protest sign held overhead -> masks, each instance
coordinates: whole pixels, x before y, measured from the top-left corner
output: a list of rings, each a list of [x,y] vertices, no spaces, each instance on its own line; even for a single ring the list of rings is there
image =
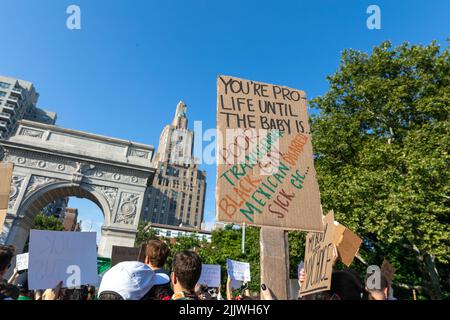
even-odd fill
[[[218,265],[202,264],[202,270],[200,278],[197,284],[206,285],[211,288],[216,287],[220,287],[221,283],[221,269],[220,265]]]
[[[334,238],[333,242],[336,246],[339,255],[339,259],[347,266],[350,266],[359,250],[359,248],[363,240],[354,233],[354,232],[342,225],[335,221],[334,224]]]
[[[229,259],[226,260],[227,264],[227,270],[228,274],[232,280],[247,282],[251,281],[250,269],[250,265],[248,262],[244,262],[236,261]]]
[[[29,253],[25,253],[21,254],[18,254],[16,257],[16,267],[18,271],[22,271],[28,269]]]
[[[304,266],[305,280],[300,289],[300,296],[308,295],[314,293],[322,291],[329,290],[331,285],[331,278],[334,259],[333,231],[334,223],[334,214],[332,210],[324,219],[325,228],[323,233],[308,233],[306,238]]]
[[[63,281],[63,287],[77,287],[81,285],[98,285],[97,265],[96,236],[96,232],[67,232],[51,231],[31,230],[30,235],[29,251],[28,280],[30,290],[53,288],[61,281]]]
[[[219,221],[278,227],[285,229],[316,231],[323,231],[319,189],[314,168],[310,130],[308,119],[305,92],[281,86],[257,82],[226,76],[219,76],[217,80],[218,91],[217,96],[217,176],[216,195],[217,217]]]

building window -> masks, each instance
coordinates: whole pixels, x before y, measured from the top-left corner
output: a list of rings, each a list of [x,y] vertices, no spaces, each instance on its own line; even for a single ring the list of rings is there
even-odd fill
[[[0,97],[2,97],[6,96],[6,92],[0,91]]]
[[[1,82],[0,83],[0,88],[8,89],[11,85],[9,83]]]

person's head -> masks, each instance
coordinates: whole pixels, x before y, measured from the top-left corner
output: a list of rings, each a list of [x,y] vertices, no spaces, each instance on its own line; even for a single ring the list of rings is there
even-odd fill
[[[9,269],[11,262],[12,258],[13,258],[15,253],[15,249],[13,246],[7,245],[0,245],[0,279],[2,279],[5,272]]]
[[[352,271],[348,270],[340,270],[332,272],[331,285],[330,290],[326,292],[322,293],[322,299],[329,300],[362,300],[363,287],[360,282],[357,276]]]
[[[200,278],[202,267],[201,261],[199,257],[195,252],[189,251],[183,251],[176,254],[173,259],[172,265],[171,282],[175,292],[182,291],[194,292],[195,286]]]
[[[380,280],[378,288],[369,288],[368,285],[368,281],[369,275],[366,276],[366,286],[367,298],[370,300],[387,300],[387,298],[389,294],[389,286],[390,288],[389,282],[386,276],[382,273],[380,273],[380,277],[379,280]]]
[[[167,283],[168,279],[167,275],[157,274],[148,266],[144,263],[132,261],[126,261],[118,264],[113,267],[106,272],[103,277],[98,292],[99,296],[99,300],[141,300],[149,291],[154,285],[158,285],[163,283]]]
[[[96,290],[94,286],[88,286],[87,289],[87,294],[88,292],[87,299],[88,300],[93,300],[95,297]]]
[[[0,284],[0,294],[11,298],[11,299],[15,300],[19,297],[20,291],[18,286],[8,283],[5,281],[1,281]]]
[[[387,300],[387,297],[384,292],[380,290],[375,289],[373,290],[367,290],[368,292],[368,300]]]
[[[149,265],[153,269],[158,269],[163,267],[166,261],[170,251],[166,243],[160,240],[150,240],[147,242],[146,251],[145,264]]]

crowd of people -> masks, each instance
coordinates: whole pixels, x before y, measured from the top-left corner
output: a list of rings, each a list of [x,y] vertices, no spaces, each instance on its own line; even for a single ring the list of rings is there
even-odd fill
[[[261,295],[251,296],[246,283],[233,291],[231,278],[228,277],[225,290],[226,294],[225,299],[221,293],[221,288],[211,288],[198,284],[202,269],[202,263],[200,258],[194,251],[182,251],[174,254],[170,272],[163,270],[170,252],[165,242],[160,240],[151,240],[147,242],[145,262],[133,261],[120,262],[104,273],[98,288],[91,286],[81,286],[77,288],[63,288],[63,282],[58,283],[55,287],[45,290],[29,290],[27,272],[19,274],[16,269],[8,280],[3,278],[10,266],[15,255],[14,247],[0,244],[0,300],[250,300],[272,300],[276,299],[272,291],[265,284],[261,284]],[[370,290],[361,283],[356,273],[349,269],[347,270],[333,271],[330,290],[321,292],[300,298],[306,300],[387,300],[389,295],[389,284],[385,276],[381,275],[381,286],[375,290]],[[299,286],[305,281],[305,272],[301,269],[298,276]]]

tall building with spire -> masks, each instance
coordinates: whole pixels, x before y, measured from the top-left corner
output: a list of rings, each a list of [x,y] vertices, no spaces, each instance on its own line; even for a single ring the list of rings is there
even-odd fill
[[[165,126],[161,134],[157,152],[154,160],[157,171],[151,187],[147,188],[147,195],[143,215],[143,220],[153,223],[160,224],[191,227],[200,229],[203,218],[206,187],[206,172],[200,170],[193,156],[193,150],[194,132],[188,129],[187,108],[185,102],[178,102],[174,118],[171,124]]]

